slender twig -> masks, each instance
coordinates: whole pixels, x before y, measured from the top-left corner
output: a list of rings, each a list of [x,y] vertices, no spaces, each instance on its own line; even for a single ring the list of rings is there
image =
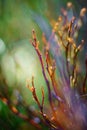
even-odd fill
[[[39,60],[41,64],[42,71],[44,78],[45,79],[48,90],[49,99],[52,110],[53,110],[53,106],[52,102],[51,91],[50,84],[46,75],[44,66],[42,56],[37,46],[37,41],[34,30],[33,31],[33,39],[32,44],[34,47],[37,53]]]
[[[47,50],[45,54],[46,59],[46,63],[47,67],[46,65],[47,71],[51,79],[52,84],[54,91],[56,95],[56,96],[60,97],[58,98],[62,100],[57,100],[59,101],[63,101],[62,98],[59,96],[61,95],[58,90],[58,83],[56,82],[55,75],[56,64],[54,60],[52,64],[51,61],[49,54],[49,51]],[[49,65],[50,63],[50,67]]]

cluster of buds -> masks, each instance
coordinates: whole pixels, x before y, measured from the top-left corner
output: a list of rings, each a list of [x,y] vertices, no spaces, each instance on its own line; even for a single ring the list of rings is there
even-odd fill
[[[63,8],[62,13],[63,11],[63,16],[58,16],[58,20],[53,28],[52,33],[49,39],[49,41],[46,40],[45,35],[43,35],[44,51],[45,59],[45,64],[42,55],[39,49],[38,42],[35,31],[33,29],[32,33],[33,37],[32,44],[35,49],[39,59],[41,65],[42,71],[42,73],[48,89],[48,99],[49,103],[48,106],[44,106],[44,92],[42,89],[42,102],[39,101],[38,96],[37,94],[36,94],[33,77],[32,80],[32,87],[28,86],[32,93],[33,97],[35,100],[40,110],[40,112],[45,122],[50,128],[50,129],[59,130],[86,130],[87,128],[87,123],[86,125],[87,118],[86,111],[87,113],[86,96],[87,90],[86,90],[87,70],[87,58],[85,64],[86,68],[86,72],[84,77],[83,75],[83,81],[81,80],[82,81],[79,80],[80,74],[78,67],[78,55],[84,44],[84,40],[81,40],[81,42],[77,47],[76,40],[77,39],[76,34],[81,26],[79,26],[79,20],[80,20],[82,20],[83,15],[86,11],[85,7],[84,9],[81,10],[80,15],[80,19],[78,20],[74,17],[70,20],[69,21],[67,17],[67,13]],[[56,48],[54,44],[53,46],[52,40],[56,41]],[[46,111],[42,111],[44,110],[43,106],[44,107],[48,110],[48,114]],[[53,51],[53,58],[50,51],[50,50]],[[69,2],[67,6],[72,7]],[[60,67],[59,63],[60,64],[62,65]],[[56,73],[59,72],[59,75]]]

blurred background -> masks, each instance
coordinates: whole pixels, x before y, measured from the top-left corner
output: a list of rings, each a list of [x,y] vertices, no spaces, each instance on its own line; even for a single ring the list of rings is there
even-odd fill
[[[35,85],[38,96],[40,100],[41,94],[41,87],[44,86],[45,92],[45,97],[47,97],[47,91],[44,79],[41,72],[41,69],[38,58],[34,49],[30,43],[32,36],[32,29],[36,30],[37,37],[40,42],[40,48],[42,51],[42,35],[44,32],[47,38],[48,39],[51,32],[52,26],[51,28],[52,23],[56,20],[61,13],[61,8],[66,8],[67,2],[72,2],[74,6],[74,9],[69,11],[69,15],[72,17],[73,13],[77,18],[79,17],[79,13],[81,8],[86,7],[87,9],[87,1],[85,0],[69,0],[71,1],[65,0],[0,0],[0,97],[4,96],[4,97],[9,99],[12,105],[13,104],[18,105],[18,110],[23,113],[26,114],[25,105],[26,103],[26,107],[31,109],[35,109],[36,105],[32,98],[32,94],[31,93],[26,86],[26,82],[28,79],[30,84],[31,83],[31,79],[33,75],[35,80]],[[28,130],[32,129],[36,130],[37,128],[26,122],[22,119],[13,114],[10,110],[7,105],[0,101],[0,130],[15,130]],[[84,39],[86,43],[87,41],[87,16],[85,16],[84,21],[83,27],[80,29],[78,38],[78,42],[82,39]],[[84,45],[82,57],[83,56],[85,57],[85,55],[87,51],[87,44]],[[45,98],[45,102],[47,105],[47,98]],[[47,129],[44,125],[42,129]],[[17,104],[19,100],[20,104]],[[84,60],[85,58],[83,58],[83,62]]]

